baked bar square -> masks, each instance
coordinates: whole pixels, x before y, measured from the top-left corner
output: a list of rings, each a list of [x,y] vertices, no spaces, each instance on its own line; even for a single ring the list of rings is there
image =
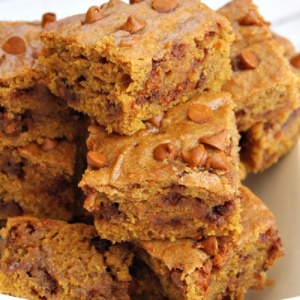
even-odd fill
[[[10,148],[6,148],[0,152],[0,220],[5,220],[9,217],[21,215],[31,215],[36,217],[56,219],[69,220],[73,217],[74,203],[74,195],[77,183],[74,178],[76,152],[77,148],[75,144],[65,140],[54,140],[40,138],[41,143],[32,143],[24,147]]]
[[[129,300],[128,290],[131,279],[129,268],[133,255],[128,245],[112,245],[108,240],[100,240],[94,227],[82,224],[68,224],[62,221],[50,220],[43,220],[27,217],[9,218],[6,228],[1,233],[4,244],[1,255],[0,282],[0,291],[6,294],[29,299],[59,299],[63,300],[78,299],[113,300]]]
[[[237,124],[239,131],[245,131],[258,122],[263,122],[271,117],[273,111],[281,109],[287,109],[292,106],[295,110],[298,106],[298,96],[297,79],[292,70],[288,61],[284,56],[282,49],[273,38],[269,29],[269,25],[258,12],[256,7],[251,0],[233,0],[217,12],[228,18],[231,23],[235,35],[235,39],[231,48],[231,56],[233,72],[232,76],[223,87],[224,91],[230,92],[236,105],[235,112],[236,112]]]
[[[289,152],[298,141],[300,134],[300,108],[293,110],[279,112],[277,116],[264,122],[260,122],[251,127],[251,128],[242,134],[241,145],[241,160],[245,165],[247,170],[254,173],[261,172],[265,170],[274,164],[283,156]]]
[[[264,204],[249,190],[245,187],[241,187],[242,198],[241,203],[243,208],[242,215],[243,230],[238,237],[204,237],[198,240],[184,239],[173,242],[169,241],[160,241],[138,242],[138,254],[151,268],[159,278],[165,294],[171,299],[178,300],[211,299],[242,299],[245,292],[251,288],[261,289],[266,281],[266,271],[272,267],[277,259],[283,255],[282,243],[275,225],[275,218]]]
[[[229,47],[232,41],[231,28],[228,21],[197,0],[177,0],[177,5],[165,8],[170,10],[162,12],[162,8],[156,7],[151,0],[139,1],[132,5],[112,0],[100,8],[93,7],[85,14],[73,16],[48,25],[41,35],[46,48],[46,56],[44,62],[49,72],[49,86],[53,93],[67,99],[70,106],[89,115],[100,124],[105,125],[108,132],[114,131],[124,134],[131,134],[146,126],[143,121],[151,118],[187,99],[184,95],[188,92],[211,90],[215,91],[220,89],[224,81],[230,77],[231,71],[229,56]]]
[[[102,237],[115,241],[139,239],[143,240],[188,237],[204,234],[228,235],[240,230],[239,220],[240,213],[239,202],[239,177],[238,136],[230,93],[210,92],[191,97],[188,102],[181,103],[169,110],[164,116],[160,115],[146,125],[146,129],[142,130],[131,136],[123,136],[116,133],[108,134],[102,126],[93,126],[89,128],[90,136],[87,142],[89,150],[87,156],[89,166],[84,175],[80,185],[86,194],[85,208],[94,214],[96,227]]]

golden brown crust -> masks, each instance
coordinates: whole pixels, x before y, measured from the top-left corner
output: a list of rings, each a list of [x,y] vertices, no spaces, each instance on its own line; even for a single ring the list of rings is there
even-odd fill
[[[231,57],[233,69],[233,74],[231,78],[222,89],[232,94],[236,107],[235,109],[238,127],[239,131],[245,131],[258,122],[265,120],[266,116],[272,110],[286,107],[288,101],[294,108],[298,105],[297,90],[297,81],[288,62],[283,54],[282,48],[275,42],[269,29],[269,25],[258,12],[256,7],[251,0],[233,0],[217,12],[228,18],[231,23],[235,37],[234,43],[231,48]],[[256,60],[254,69],[243,68],[241,53],[246,50],[252,52],[252,61]]]
[[[8,220],[6,228],[2,230],[2,236],[4,240],[4,246],[1,257],[0,282],[0,292],[12,295],[33,299],[39,299],[43,297],[49,299],[72,299],[129,300],[128,289],[131,278],[128,268],[131,264],[132,255],[128,245],[113,245],[108,241],[102,240],[97,237],[97,233],[94,227],[81,224],[68,224],[62,221],[48,220],[40,220],[28,217],[21,217]]]
[[[107,134],[104,128],[97,126],[90,126],[90,136],[86,142],[90,151],[98,153],[107,157],[108,164],[100,169],[90,166],[86,171],[80,184],[87,196],[84,207],[95,215],[97,228],[104,237],[117,241],[140,238],[148,240],[152,238],[177,238],[197,235],[204,230],[205,234],[211,234],[226,235],[235,231],[239,231],[239,212],[238,189],[239,185],[238,164],[238,137],[230,94],[220,92],[199,94],[167,111],[159,128],[148,122],[147,129],[142,130],[131,136],[124,136],[117,134]],[[211,110],[211,118],[200,124],[193,121],[188,116],[190,108],[198,104],[207,107]],[[225,136],[222,136],[222,150],[208,145],[201,144],[201,138],[214,136],[224,130]],[[200,154],[194,149],[202,149]]]
[[[84,24],[85,14],[70,17],[51,24],[42,32],[42,38],[48,50],[44,60],[49,70],[49,86],[54,93],[67,99],[69,105],[80,111],[83,111],[99,123],[106,126],[109,132],[114,131],[124,134],[131,134],[145,127],[144,121],[152,118],[182,101],[186,92],[209,90],[219,90],[224,80],[230,77],[230,67],[228,58],[229,46],[231,42],[231,29],[226,19],[216,14],[198,0],[178,1],[178,7],[167,13],[161,13],[151,8],[151,0],[146,0],[133,5],[129,5],[119,1],[113,5],[105,5],[100,11],[105,16],[89,24]],[[130,33],[131,29],[126,24],[129,17],[139,21],[134,24],[138,31]]]
[[[180,300],[203,299],[221,299],[226,296],[231,298],[240,297],[251,287],[263,287],[265,280],[265,273],[283,253],[281,241],[275,226],[275,218],[265,205],[246,187],[241,187],[242,203],[243,208],[242,215],[243,232],[235,237],[199,237],[199,240],[184,239],[175,241],[136,241],[138,254],[149,265],[159,278],[165,294],[172,299]]]
[[[25,147],[11,148],[5,148],[0,155],[0,177],[1,213],[1,219],[5,219],[10,216],[23,215],[32,215],[37,217],[70,220],[73,215],[74,195],[76,184],[74,177],[74,173],[76,149],[76,145],[67,141],[59,141],[56,147],[48,151],[44,151],[41,146],[36,143],[32,143]]]

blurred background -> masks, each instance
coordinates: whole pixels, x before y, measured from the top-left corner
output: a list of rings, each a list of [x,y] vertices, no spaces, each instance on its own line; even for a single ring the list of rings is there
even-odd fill
[[[20,19],[27,20],[38,20],[44,12],[55,12],[59,19],[73,14],[84,13],[91,5],[99,5],[106,1],[92,0],[49,0],[0,0],[0,20],[16,20]],[[300,0],[253,0],[259,7],[262,14],[266,20],[271,21],[273,30],[279,34],[283,35],[293,41],[299,51],[300,51],[300,36],[299,32],[300,26]],[[229,1],[225,0],[201,0],[212,8],[216,9],[222,6]]]

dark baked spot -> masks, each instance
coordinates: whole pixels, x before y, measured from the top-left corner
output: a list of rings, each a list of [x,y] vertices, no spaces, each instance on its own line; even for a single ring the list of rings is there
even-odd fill
[[[23,210],[20,206],[19,204],[12,200],[12,201],[7,202],[5,203],[2,201],[0,201],[0,215],[7,217],[13,217],[23,215]]]
[[[172,192],[170,193],[169,193],[163,197],[164,202],[173,206],[175,206],[181,201],[182,195],[176,192]]]
[[[171,219],[171,222],[170,222],[172,226],[180,226],[182,224],[181,220],[177,219]]]
[[[235,208],[234,201],[228,201],[223,204],[224,205],[219,205],[212,208],[211,212],[208,213],[206,217],[207,220],[211,222],[215,222],[219,221],[221,217],[232,215],[233,212]]]
[[[100,205],[98,215],[99,218],[108,221],[112,219],[116,219],[120,215],[120,211],[118,210],[119,204],[117,203],[103,203],[103,201]]]
[[[182,60],[184,57],[185,53],[186,45],[183,44],[173,43],[171,51],[172,58],[176,60]]]
[[[25,173],[23,168],[26,164],[26,160],[18,156],[11,155],[13,150],[14,149],[8,148],[7,147],[5,152],[4,150],[0,156],[0,162],[1,160],[0,167],[0,172],[2,172],[8,175],[14,175],[21,179],[25,176]]]
[[[28,229],[28,233],[31,234],[35,232],[35,229],[32,223],[29,222],[26,226],[26,229]]]
[[[235,208],[234,201],[228,201],[224,203],[226,204],[215,206],[213,209],[213,213],[222,216],[228,216],[232,214]]]
[[[98,236],[90,241],[90,243],[99,253],[103,253],[107,252],[109,248],[112,244],[112,242],[108,240],[102,239],[101,240]]]

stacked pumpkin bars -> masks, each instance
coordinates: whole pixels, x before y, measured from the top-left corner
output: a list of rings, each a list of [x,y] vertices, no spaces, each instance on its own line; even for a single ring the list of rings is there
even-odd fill
[[[81,224],[70,225],[61,221],[41,220],[30,217],[10,218],[3,232],[4,244],[1,261],[0,288],[1,292],[33,299],[121,299],[136,298],[161,299],[165,296],[171,299],[220,299],[240,297],[250,288],[262,288],[266,280],[266,272],[282,254],[282,247],[273,216],[262,202],[245,187],[241,185],[242,170],[253,172],[262,171],[274,163],[296,143],[299,132],[299,82],[297,57],[290,46],[289,50],[278,45],[284,41],[271,33],[267,22],[260,16],[252,2],[247,0],[234,0],[216,13],[196,0],[180,1],[132,1],[131,5],[112,0],[100,7],[91,7],[86,14],[75,16],[56,22],[48,22],[41,35],[45,50],[39,57],[38,69],[41,73],[31,86],[14,87],[18,91],[24,89],[24,94],[37,85],[57,101],[66,100],[68,105],[90,117],[87,159],[88,167],[80,183],[86,197],[84,206],[93,216],[99,239],[93,226]],[[55,153],[62,139],[43,130],[38,135],[46,136],[30,145],[37,157],[34,167],[41,161],[41,149],[56,159],[60,154]],[[71,126],[76,132],[85,130],[85,121],[77,121]],[[21,53],[4,53],[8,58],[18,62]],[[13,200],[27,214],[43,218],[43,214],[28,212],[21,207],[22,201]],[[137,257],[129,275],[127,268],[131,265],[132,251]],[[241,164],[239,160],[239,131],[241,135]],[[64,108],[78,119],[82,118],[68,108]],[[19,154],[23,145],[13,144]],[[0,104],[9,99],[7,106],[14,102],[5,96]],[[49,218],[69,219],[57,214]],[[22,159],[21,169],[30,164]],[[70,243],[73,251],[64,253]],[[293,57],[291,65],[284,55]],[[29,53],[32,57],[34,52],[30,44]],[[72,156],[65,154],[62,161]],[[163,292],[158,289],[157,279]],[[7,174],[7,168],[0,171]]]

